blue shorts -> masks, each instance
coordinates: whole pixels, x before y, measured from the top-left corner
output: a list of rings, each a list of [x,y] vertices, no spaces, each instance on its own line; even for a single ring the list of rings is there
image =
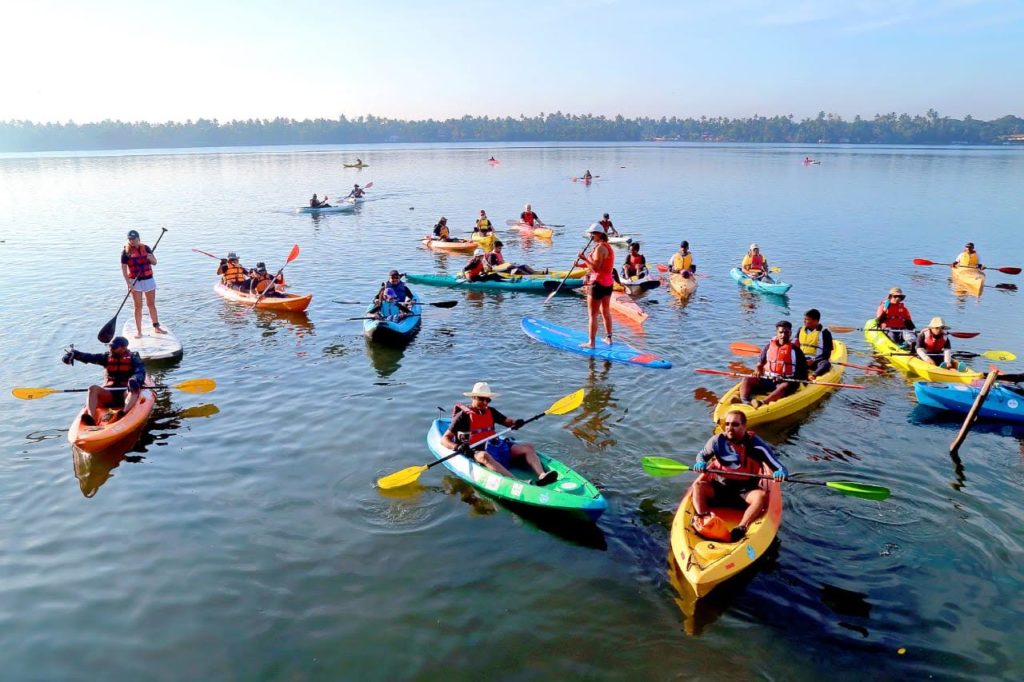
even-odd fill
[[[485,451],[497,462],[507,469],[511,463],[511,448],[514,442],[509,439],[497,438],[489,441],[485,445]]]

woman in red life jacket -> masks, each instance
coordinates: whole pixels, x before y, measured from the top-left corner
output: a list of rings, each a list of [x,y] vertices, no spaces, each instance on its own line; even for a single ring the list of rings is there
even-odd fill
[[[633,242],[630,245],[628,254],[622,267],[622,275],[627,280],[632,278],[643,279],[648,273],[645,257],[640,252],[640,242]]]
[[[467,264],[462,270],[462,277],[467,281],[479,282],[482,281],[494,281],[501,280],[502,276],[494,272],[490,272],[486,252],[481,248],[477,248],[474,252],[473,256]]]
[[[605,341],[610,345],[612,341],[612,322],[610,310],[610,302],[614,284],[614,253],[607,242],[608,238],[603,228],[595,223],[587,230],[596,245],[589,256],[582,251],[578,254],[578,259],[574,266],[582,262],[589,268],[588,323],[589,341],[580,346],[594,349],[599,315],[603,317],[606,334]]]
[[[619,236],[618,231],[614,227],[610,217],[609,213],[604,213],[602,219],[597,223],[604,228],[606,233],[610,236]]]
[[[915,327],[909,310],[902,301],[907,297],[899,287],[892,287],[889,292],[887,299],[882,301],[877,308],[875,320],[879,327],[887,337],[895,343],[911,348],[915,338],[913,331]]]
[[[477,382],[471,391],[462,394],[471,398],[471,405],[456,404],[450,426],[440,440],[445,447],[459,451],[479,464],[504,476],[517,478],[508,470],[515,459],[523,460],[537,477],[530,482],[535,485],[545,486],[557,480],[557,472],[545,470],[532,444],[514,442],[510,439],[494,438],[496,424],[519,429],[524,423],[522,419],[513,420],[489,405],[498,394],[492,392],[487,382]]]
[[[710,438],[696,458],[693,470],[702,473],[695,483],[693,502],[695,515],[694,526],[698,533],[712,515],[710,503],[713,499],[715,506],[737,506],[746,509],[738,525],[730,531],[727,541],[736,542],[744,537],[750,524],[765,511],[766,493],[760,484],[760,479],[744,477],[728,477],[729,471],[760,474],[762,463],[770,467],[774,480],[784,480],[788,475],[788,471],[777,458],[771,447],[751,431],[746,430],[746,417],[743,412],[736,410],[727,412],[721,433]]]
[[[155,300],[156,285],[152,266],[157,265],[157,260],[151,248],[141,242],[139,232],[131,229],[128,233],[128,241],[122,250],[120,259],[123,277],[132,295],[134,306],[134,316],[137,328],[135,338],[142,338],[142,304],[144,295],[154,331],[159,334],[167,334],[160,326]]]
[[[112,408],[110,414],[112,418],[118,418],[131,409],[140,395],[141,388],[145,380],[145,367],[139,355],[128,350],[129,341],[121,336],[117,336],[109,343],[109,352],[97,354],[83,353],[72,348],[63,356],[62,361],[68,365],[73,365],[75,360],[86,363],[100,365],[105,368],[105,386],[91,385],[87,397],[87,414],[82,417],[82,423],[87,426],[96,426],[95,417],[98,407]],[[112,388],[125,388],[128,390],[108,390]],[[121,407],[120,415],[113,411]]]
[[[916,336],[916,353],[921,360],[933,365],[939,365],[945,368],[958,369],[952,360],[952,354],[950,338],[946,332],[948,328],[941,317],[936,316],[930,322],[928,328]]]
[[[776,325],[776,335],[762,349],[754,375],[744,379],[740,389],[740,402],[756,407],[773,402],[796,390],[800,384],[789,379],[806,380],[808,372],[806,358],[798,342],[791,339],[792,325],[788,320],[781,320]],[[750,398],[756,393],[767,393],[766,397],[760,400]]]
[[[531,227],[544,225],[543,223],[537,214],[532,209],[531,204],[526,204],[524,210],[520,216],[520,222]]]

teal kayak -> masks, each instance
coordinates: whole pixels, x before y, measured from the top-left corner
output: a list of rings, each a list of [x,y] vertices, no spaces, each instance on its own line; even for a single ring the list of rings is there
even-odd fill
[[[537,509],[582,517],[595,522],[607,508],[607,502],[597,488],[579,473],[554,458],[538,452],[538,456],[546,470],[558,472],[558,479],[544,487],[529,483],[534,475],[531,470],[512,466],[512,474],[523,475],[523,479],[506,477],[488,469],[467,457],[460,455],[443,461],[444,466],[458,477],[484,493],[503,501],[524,505]],[[450,425],[451,419],[446,418],[434,420],[427,434],[427,445],[436,459],[440,460],[454,452],[443,445],[441,438]]]
[[[405,276],[408,282],[433,286],[440,286],[472,290],[502,290],[523,291],[539,293],[549,293],[556,288],[560,279],[546,279],[534,277],[505,277],[497,281],[468,281],[451,275],[409,274]],[[560,289],[567,291],[581,287],[583,283],[583,279],[567,279]]]
[[[580,346],[589,340],[585,332],[565,327],[532,317],[523,317],[521,324],[523,331],[532,338],[555,348],[577,354],[617,362],[659,369],[667,369],[671,367],[671,362],[659,356],[642,352],[626,344],[617,342],[608,344],[598,339],[595,348],[584,348]]]
[[[781,295],[786,294],[793,285],[779,281],[769,281],[753,279],[744,274],[740,268],[733,268],[730,272],[730,276],[736,281],[748,289],[765,293]]]

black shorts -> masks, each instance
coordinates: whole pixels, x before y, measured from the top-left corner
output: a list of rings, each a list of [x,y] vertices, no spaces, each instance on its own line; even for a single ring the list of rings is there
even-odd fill
[[[590,296],[595,300],[600,300],[611,296],[613,290],[613,286],[606,286],[595,283],[592,283],[590,289]]]
[[[714,492],[713,499],[714,506],[725,506],[745,509],[748,505],[745,498],[748,493],[760,487],[759,479],[750,479],[746,481],[738,481],[730,478],[728,482],[723,482],[717,479],[711,479],[711,485]]]

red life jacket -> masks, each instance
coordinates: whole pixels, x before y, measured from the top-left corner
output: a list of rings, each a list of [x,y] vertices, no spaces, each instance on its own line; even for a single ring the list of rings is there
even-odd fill
[[[122,387],[127,385],[128,380],[134,376],[134,369],[131,352],[119,357],[111,352],[108,352],[105,367],[108,386]]]
[[[927,354],[938,354],[943,352],[947,341],[946,335],[942,334],[938,336],[933,336],[931,330],[929,329],[925,331],[923,338],[923,342],[921,346]]]
[[[902,302],[894,303],[883,301],[879,307],[879,313],[875,317],[880,317],[884,311],[885,317],[881,326],[885,329],[906,329],[907,323],[911,320],[911,316],[910,312]],[[888,307],[885,306],[888,302]]]
[[[496,434],[493,414],[490,407],[485,408],[483,415],[467,405],[456,403],[454,407],[452,416],[453,420],[457,419],[460,414],[464,413],[469,416],[470,424],[470,445],[474,444]]]
[[[638,266],[642,266],[646,264],[645,258],[641,253],[634,254],[630,253],[627,257],[626,261],[627,265]]]
[[[796,355],[796,345],[791,341],[781,346],[776,343],[774,339],[769,344],[768,350],[766,356],[766,362],[765,369],[770,376],[781,377],[792,377],[795,373],[797,360]]]
[[[611,247],[603,243],[597,245],[592,253],[592,257],[596,254],[599,249],[605,249],[607,256],[604,261],[604,267],[599,270],[595,271],[595,283],[607,287],[613,286],[614,282],[613,274],[614,268],[614,254],[611,250]]]
[[[598,224],[604,228],[606,233],[612,226],[612,221],[608,219],[601,219]]]
[[[148,259],[148,255],[145,246],[140,244],[137,248],[126,248],[127,264],[130,276],[134,279],[141,280],[152,278],[153,274],[151,264]]]
[[[752,439],[754,432],[747,430],[747,436],[744,443],[738,444],[729,443],[729,447],[740,456],[740,465],[735,468],[727,468],[722,465],[717,458],[708,463],[708,470],[714,471],[715,474],[724,478],[731,478],[735,480],[750,481],[750,477],[740,476],[729,476],[729,472],[761,474],[761,463],[755,459],[751,458],[746,455],[746,448]]]
[[[484,272],[485,266],[484,257],[477,256],[472,259],[464,271],[466,280],[470,280]]]
[[[758,253],[751,256],[751,261],[748,269],[755,270],[765,270],[765,259],[762,254]]]
[[[521,222],[530,226],[534,226],[536,218],[536,214],[532,212],[525,212],[521,213]]]
[[[497,266],[505,263],[502,255],[497,251],[493,251],[490,253],[485,255],[485,257],[491,266]]]

